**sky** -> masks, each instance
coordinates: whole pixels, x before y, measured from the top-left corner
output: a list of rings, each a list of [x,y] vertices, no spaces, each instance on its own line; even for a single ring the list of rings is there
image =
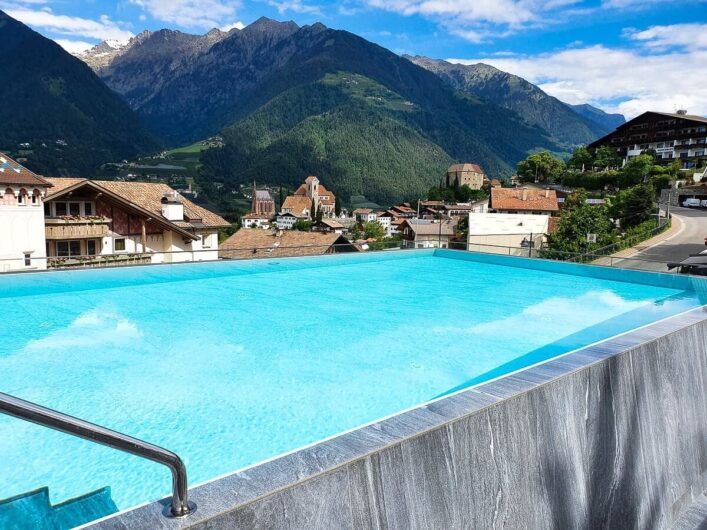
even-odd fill
[[[690,114],[707,115],[707,0],[345,0],[338,2],[323,0],[51,0],[0,0],[0,8],[75,54],[105,39],[124,41],[144,30],[169,28],[200,34],[214,28],[241,28],[264,16],[280,20],[293,20],[301,25],[321,22],[330,27],[350,31],[400,54],[420,55],[462,63],[487,63],[537,84],[548,93],[571,104],[589,103],[609,112],[619,112],[630,118],[648,110],[670,112],[686,108]]]

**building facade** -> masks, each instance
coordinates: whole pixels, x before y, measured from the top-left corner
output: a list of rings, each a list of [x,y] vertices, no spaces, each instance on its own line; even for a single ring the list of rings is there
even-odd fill
[[[244,228],[269,228],[270,226],[271,217],[269,215],[265,214],[250,213],[245,215],[241,219],[241,226]]]
[[[316,176],[308,176],[303,184],[297,189],[293,195],[295,197],[300,197],[309,199],[310,206],[307,208],[311,208],[312,200],[317,212],[322,212],[322,216],[326,218],[330,218],[335,216],[335,209],[336,199],[335,195],[324,187]]]
[[[398,230],[401,234],[403,239],[407,241],[408,246],[412,248],[448,248],[451,240],[455,238],[456,234],[457,222],[453,220],[406,219],[400,225]]]
[[[483,170],[478,164],[468,163],[462,164],[455,164],[449,167],[446,173],[446,186],[450,188],[453,187],[459,187],[466,185],[474,190],[478,190],[482,188],[485,180],[488,181]]]
[[[231,225],[223,218],[187,200],[165,184],[155,183],[100,181],[72,178],[47,178],[51,186],[44,204],[44,219],[47,254],[50,266],[65,266],[78,262],[87,264],[109,262],[117,264],[124,262],[162,263],[211,260],[218,259],[218,231]]]
[[[0,153],[0,272],[19,270],[43,269],[47,267],[44,219],[44,201],[51,184],[45,179],[35,174],[6,155]]]
[[[268,190],[257,190],[255,181],[253,182],[251,214],[256,214],[261,216],[265,216],[269,219],[275,218],[276,213],[275,201]]]
[[[534,250],[539,250],[543,247],[549,228],[550,216],[546,215],[494,213],[468,213],[467,250],[508,255],[528,255]]]
[[[658,163],[670,163],[677,158],[681,162],[681,168],[691,168],[707,163],[707,118],[688,114],[685,110],[674,113],[665,113],[648,111],[618,127],[615,131],[590,144],[589,147],[594,149],[605,146],[615,149],[619,156],[625,161],[650,149],[655,151]]]

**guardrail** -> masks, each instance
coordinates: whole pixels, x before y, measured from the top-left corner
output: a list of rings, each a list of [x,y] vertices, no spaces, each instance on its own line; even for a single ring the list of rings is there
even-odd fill
[[[415,248],[415,242],[403,240],[366,242],[326,245],[273,245],[265,247],[257,246],[232,249],[228,248],[158,252],[162,259],[154,261],[155,254],[127,253],[93,256],[76,256],[60,258],[32,257],[29,261],[21,258],[0,258],[0,272],[14,273],[23,272],[46,272],[47,268],[51,270],[73,268],[117,267],[124,266],[170,264],[174,265],[196,261],[239,260],[266,258],[322,255],[329,253],[360,252],[383,252],[393,250],[407,250]],[[514,256],[597,264],[614,267],[668,272],[666,262],[633,257],[617,257],[605,254],[607,247],[591,252],[570,252],[554,250],[539,246],[509,246],[480,243],[472,243],[468,247],[464,241],[457,241],[448,248]],[[426,248],[438,248],[433,245]]]
[[[178,455],[168,450],[133,437],[13,396],[0,392],[0,412],[29,422],[119,450],[150,460],[168,467],[172,474],[172,499],[169,511],[164,514],[171,517],[184,517],[196,511],[196,505],[188,500],[188,487],[186,466]]]

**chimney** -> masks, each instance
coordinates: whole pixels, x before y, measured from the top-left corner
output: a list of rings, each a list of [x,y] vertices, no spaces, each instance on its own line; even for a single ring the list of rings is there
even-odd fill
[[[549,198],[550,194],[550,190],[551,189],[547,188],[545,190],[545,198]]]
[[[184,221],[184,208],[180,196],[173,190],[164,194],[161,200],[163,217],[170,221]]]
[[[528,192],[527,187],[523,187],[522,190],[522,195],[521,199],[524,201],[527,201],[528,198],[527,193]]]

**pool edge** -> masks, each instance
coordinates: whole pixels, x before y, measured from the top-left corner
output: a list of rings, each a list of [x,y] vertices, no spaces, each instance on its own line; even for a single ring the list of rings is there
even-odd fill
[[[224,521],[224,527],[233,527],[235,519],[250,518],[254,521],[275,515],[284,503],[294,503],[288,507],[291,517],[307,517],[307,512],[319,503],[325,503],[334,513],[341,510],[335,493],[344,486],[339,482],[345,479],[349,495],[364,486],[351,484],[352,473],[369,475],[375,472],[365,468],[374,460],[380,465],[383,455],[391,452],[403,458],[404,447],[420,445],[415,440],[450,430],[452,425],[502,403],[527,399],[529,394],[547,385],[570,379],[572,375],[611,361],[635,351],[669,337],[692,332],[692,328],[700,327],[707,334],[707,306],[702,306],[623,334],[440,398],[367,425],[198,485],[189,490],[191,497],[199,507],[196,513],[185,519],[167,519],[162,514],[167,499],[142,505],[85,525],[79,528],[107,529],[112,528],[196,528]],[[380,501],[375,494],[368,492],[368,497],[349,501],[349,506]],[[705,470],[700,470],[701,478],[693,489],[707,486]],[[308,492],[312,487],[326,494],[312,497]],[[426,455],[428,460],[440,457],[433,454]],[[444,456],[450,450],[440,446]],[[695,354],[706,356],[703,348]]]

